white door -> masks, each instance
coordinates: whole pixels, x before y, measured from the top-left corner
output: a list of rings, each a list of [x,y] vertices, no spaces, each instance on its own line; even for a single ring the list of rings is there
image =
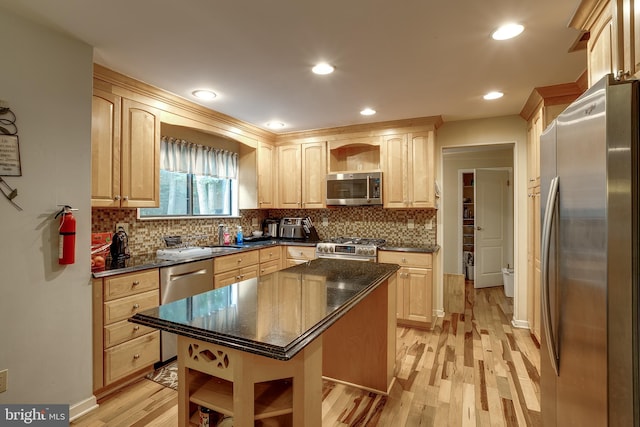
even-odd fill
[[[508,183],[509,175],[507,170],[476,169],[475,174],[475,248],[474,288],[478,288],[502,285],[502,268],[506,260],[507,228]]]

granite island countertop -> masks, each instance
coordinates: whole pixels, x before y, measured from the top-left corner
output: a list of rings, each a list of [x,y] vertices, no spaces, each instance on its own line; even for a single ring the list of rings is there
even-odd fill
[[[333,259],[317,259],[293,267],[190,297],[135,314],[129,321],[200,340],[280,360],[289,360],[309,343],[319,336],[399,269],[398,265]]]

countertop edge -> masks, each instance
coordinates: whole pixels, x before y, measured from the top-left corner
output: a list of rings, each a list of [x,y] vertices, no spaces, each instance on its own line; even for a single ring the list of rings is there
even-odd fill
[[[399,246],[385,245],[378,248],[380,250],[394,252],[405,252],[428,253],[437,253],[440,249],[440,245],[424,246],[406,246],[408,247]]]

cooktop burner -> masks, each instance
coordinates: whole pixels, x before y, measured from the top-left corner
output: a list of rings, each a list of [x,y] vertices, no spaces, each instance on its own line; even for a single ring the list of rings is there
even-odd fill
[[[341,244],[346,245],[346,244],[357,245],[382,246],[386,243],[385,239],[366,238],[354,237],[336,237],[328,240],[329,243]]]

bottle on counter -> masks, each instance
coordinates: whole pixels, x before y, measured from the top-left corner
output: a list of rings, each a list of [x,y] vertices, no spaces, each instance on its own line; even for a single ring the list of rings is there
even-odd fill
[[[243,235],[242,227],[240,226],[237,227],[236,240],[236,244],[239,245],[243,245],[244,238]]]
[[[230,245],[231,243],[231,236],[229,232],[228,227],[225,227],[223,237],[223,244],[226,245]]]

